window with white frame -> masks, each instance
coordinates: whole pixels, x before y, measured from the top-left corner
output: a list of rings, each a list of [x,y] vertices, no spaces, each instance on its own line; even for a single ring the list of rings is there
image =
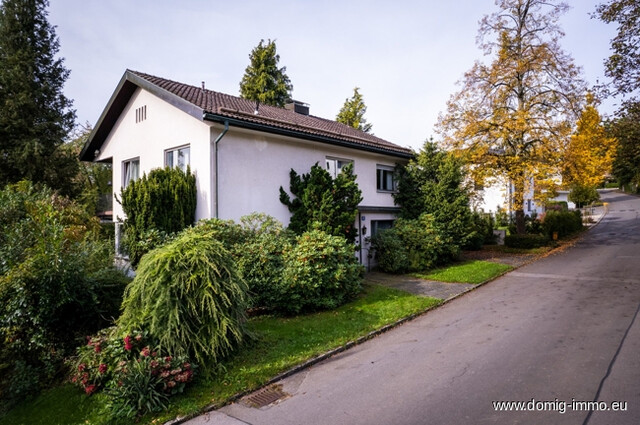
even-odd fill
[[[131,181],[135,181],[139,178],[140,164],[139,158],[123,161],[122,166],[123,173],[122,186],[125,189]]]
[[[326,160],[326,170],[328,171],[332,178],[336,178],[341,171],[344,166],[353,162],[352,160],[343,159],[327,157]]]
[[[376,169],[377,179],[377,190],[385,192],[392,192],[396,190],[396,184],[394,176],[394,168],[390,166],[377,165]]]
[[[174,167],[179,168],[184,172],[190,164],[190,149],[189,145],[184,146],[165,151],[165,166],[173,168]]]

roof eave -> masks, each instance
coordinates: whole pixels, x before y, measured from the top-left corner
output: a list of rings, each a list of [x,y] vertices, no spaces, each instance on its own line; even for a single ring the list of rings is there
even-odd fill
[[[374,146],[353,142],[343,139],[315,134],[289,129],[269,125],[230,117],[223,115],[204,112],[204,120],[221,123],[228,121],[229,125],[242,128],[261,131],[268,133],[292,137],[344,147],[406,159],[410,159],[414,157],[414,153],[403,152],[380,146]]]
[[[129,101],[137,88],[142,88],[170,104],[178,108],[199,120],[203,120],[203,109],[198,107],[182,98],[140,77],[130,70],[126,70],[96,124],[80,154],[80,160],[85,161],[95,161],[95,152],[100,149]]]

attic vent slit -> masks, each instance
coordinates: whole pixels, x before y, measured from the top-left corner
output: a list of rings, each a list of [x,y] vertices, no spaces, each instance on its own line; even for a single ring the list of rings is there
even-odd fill
[[[145,105],[136,109],[136,123],[146,120],[147,116],[147,106]]]

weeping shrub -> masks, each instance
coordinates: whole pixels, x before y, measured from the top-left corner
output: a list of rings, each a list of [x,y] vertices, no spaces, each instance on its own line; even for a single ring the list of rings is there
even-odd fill
[[[313,230],[305,233],[296,238],[296,244],[284,252],[284,264],[283,279],[279,282],[280,290],[280,297],[278,301],[278,308],[282,311],[290,314],[325,309],[332,309],[350,300],[360,292],[364,270],[355,257],[353,246],[342,237],[330,235],[320,230]]]
[[[119,320],[119,325],[123,330],[145,329],[161,348],[176,355],[184,355],[194,359],[203,366],[226,355],[243,339],[245,318],[247,285],[237,271],[235,261],[227,249],[214,236],[212,232],[207,232],[203,229],[189,228],[182,232],[172,241],[150,252],[141,259],[135,279],[126,289],[122,315]]]

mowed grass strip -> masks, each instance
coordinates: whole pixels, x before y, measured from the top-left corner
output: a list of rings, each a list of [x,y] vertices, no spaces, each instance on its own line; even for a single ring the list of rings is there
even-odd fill
[[[411,274],[414,276],[423,279],[444,282],[478,284],[494,278],[514,268],[509,265],[486,261],[474,260],[462,263],[458,263],[447,267],[435,269],[427,272]]]
[[[146,415],[138,423],[157,424],[176,417],[197,412],[208,405],[223,403],[235,394],[258,388],[275,376],[295,366],[408,316],[421,312],[440,303],[439,299],[416,296],[395,289],[373,284],[365,284],[363,293],[355,300],[335,310],[292,317],[264,316],[252,318],[248,323],[248,330],[254,337],[226,361],[221,362],[212,377],[207,378],[202,376],[182,395],[173,398],[168,412],[156,416]],[[74,387],[67,385],[50,390],[31,402],[24,403],[0,420],[0,424],[109,424],[105,410],[106,399],[100,395],[87,397]]]

